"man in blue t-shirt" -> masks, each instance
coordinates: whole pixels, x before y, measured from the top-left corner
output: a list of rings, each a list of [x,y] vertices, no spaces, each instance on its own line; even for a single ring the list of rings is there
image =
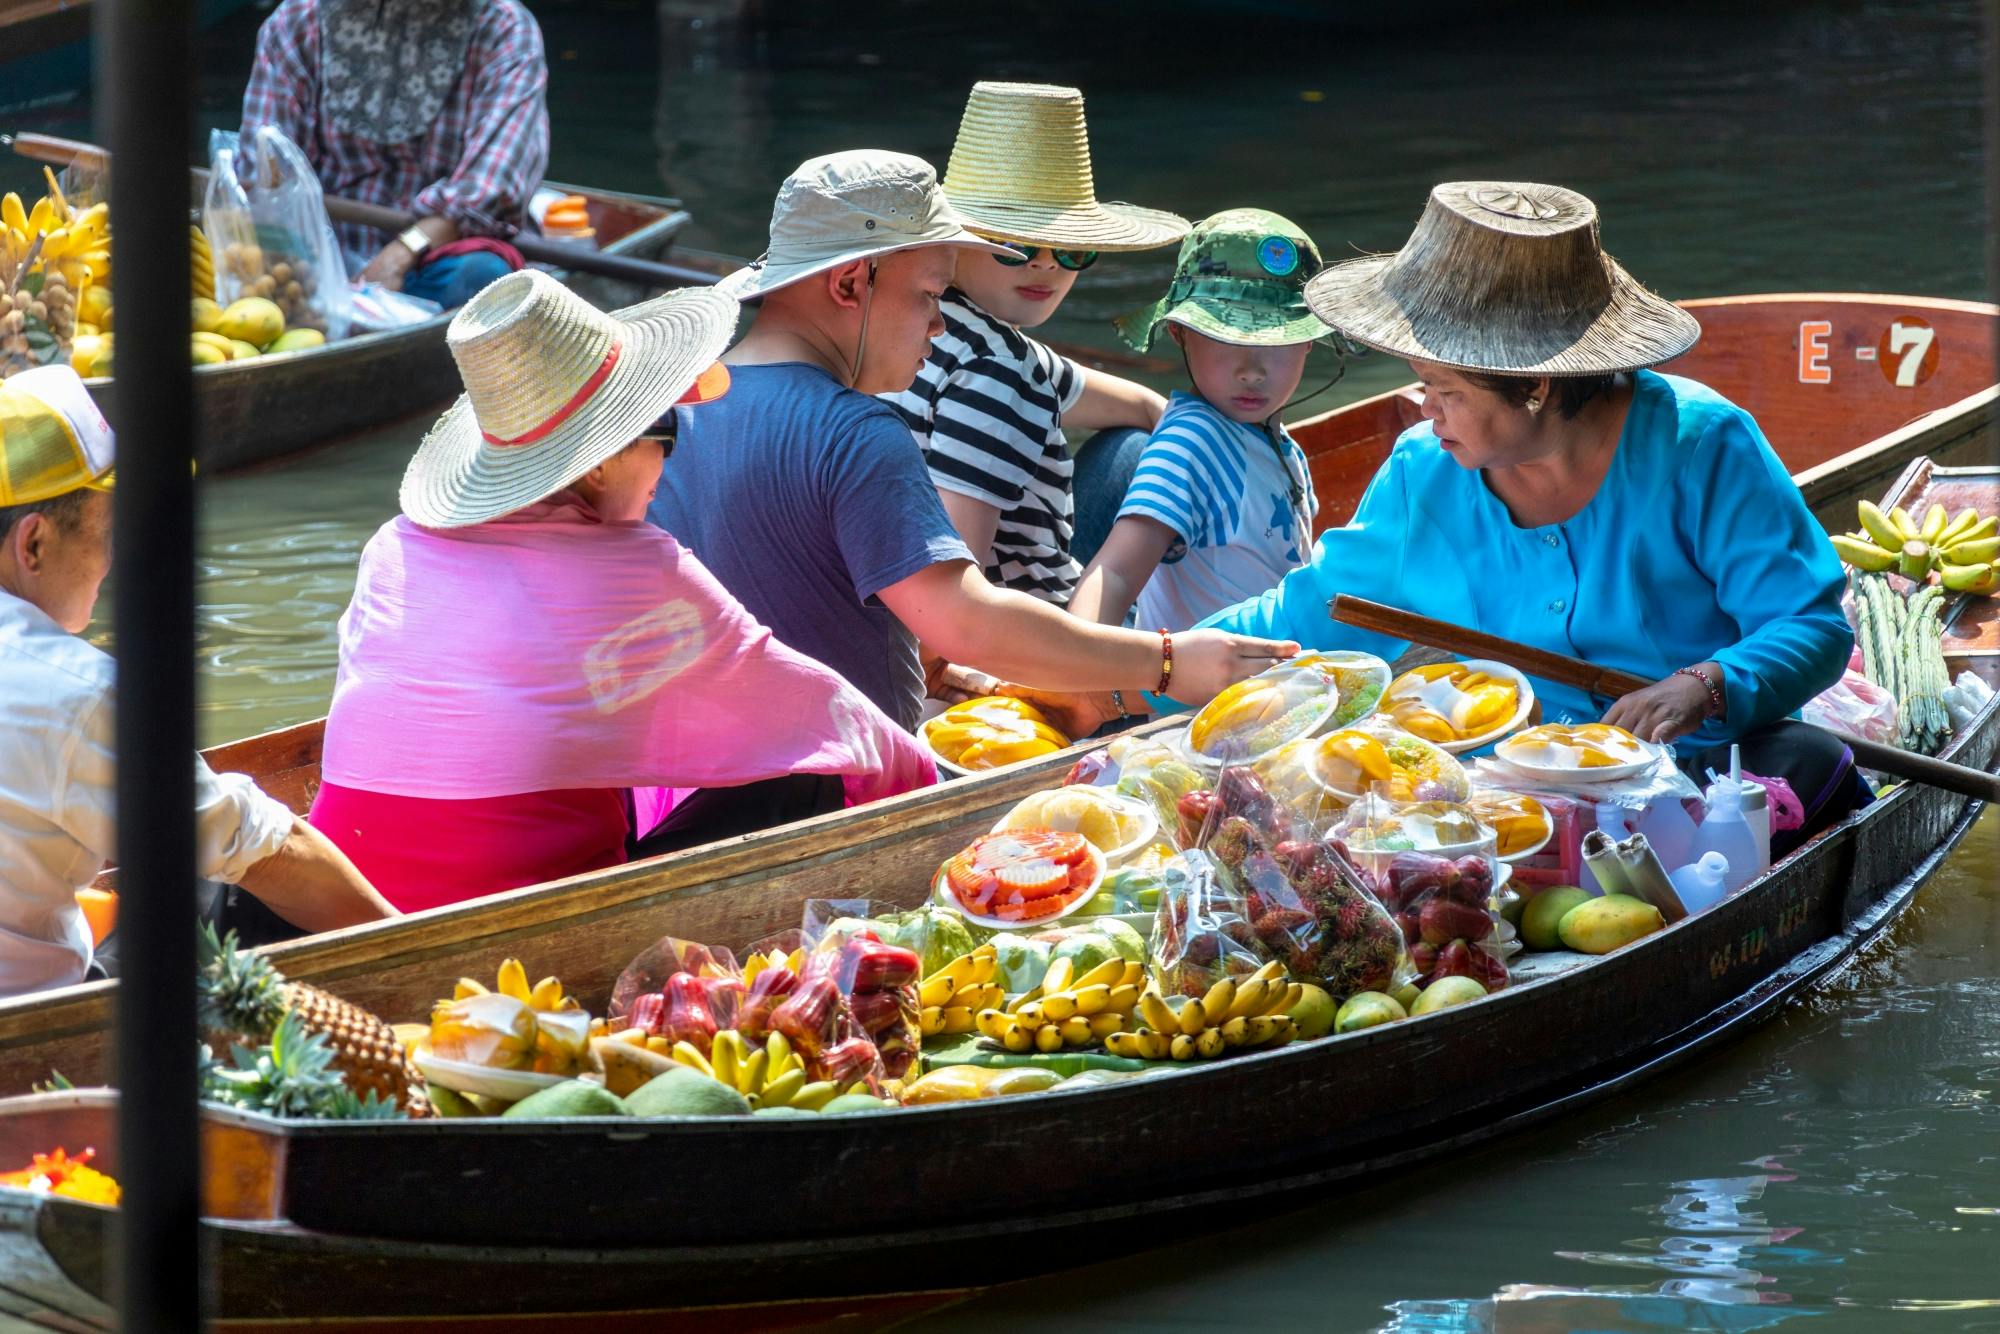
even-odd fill
[[[1140,691],[1165,685],[1172,697],[1194,703],[1296,651],[1296,645],[1204,631],[1167,635],[1088,624],[1032,597],[989,585],[941,505],[920,450],[895,411],[871,396],[909,387],[942,325],[937,306],[962,247],[999,248],[967,232],[920,158],[862,149],[810,160],[787,179],[777,198],[767,254],[721,284],[757,310],[751,331],[723,358],[733,374],[730,394],[681,419],[674,456],[664,471],[648,518],[677,536],[780,640],[837,670],[894,719],[914,728],[925,696],[918,640],[933,654],[1009,681],[1052,691]]]

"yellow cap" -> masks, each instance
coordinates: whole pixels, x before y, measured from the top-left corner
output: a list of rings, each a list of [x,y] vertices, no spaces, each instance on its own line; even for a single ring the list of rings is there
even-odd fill
[[[110,490],[113,485],[114,441],[113,432],[76,373],[68,366],[48,366],[18,373],[0,382],[0,507],[34,503],[84,488]]]

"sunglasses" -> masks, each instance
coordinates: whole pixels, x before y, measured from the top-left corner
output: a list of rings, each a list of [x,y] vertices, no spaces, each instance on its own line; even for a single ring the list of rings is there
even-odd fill
[[[678,413],[670,407],[660,418],[636,437],[641,440],[652,440],[661,443],[665,456],[671,456],[676,443],[678,426]]]
[[[1044,249],[1049,250],[1058,266],[1067,271],[1076,272],[1085,270],[1095,263],[1099,252],[1092,250],[1057,249],[1008,241],[999,241],[1012,255],[993,255],[996,262],[1011,267],[1025,265]]]

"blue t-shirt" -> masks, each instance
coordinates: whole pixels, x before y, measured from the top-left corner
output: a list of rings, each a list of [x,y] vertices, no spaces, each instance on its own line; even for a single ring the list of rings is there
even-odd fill
[[[1828,538],[1750,415],[1696,381],[1643,371],[1634,376],[1633,396],[1614,458],[1596,494],[1576,516],[1561,524],[1520,528],[1477,470],[1463,468],[1442,450],[1428,421],[1405,432],[1370,484],[1351,523],[1322,534],[1312,560],[1268,592],[1211,617],[1207,624],[1244,634],[1296,639],[1310,649],[1361,649],[1393,661],[1406,645],[1331,620],[1327,602],[1343,592],[1652,679],[1709,659],[1722,666],[1727,714],[1677,743],[1688,754],[1787,716],[1839,678],[1853,646],[1853,634],[1842,611],[1843,571]],[[1537,679],[1545,720],[1594,721],[1611,702]]]
[[[937,562],[973,559],[940,503],[921,452],[901,418],[887,404],[843,386],[816,366],[788,364],[730,367],[732,384],[721,400],[680,411],[676,450],[666,464],[647,518],[678,537],[778,640],[834,669],[904,728],[914,728],[920,717],[924,685],[914,637],[874,595]]]

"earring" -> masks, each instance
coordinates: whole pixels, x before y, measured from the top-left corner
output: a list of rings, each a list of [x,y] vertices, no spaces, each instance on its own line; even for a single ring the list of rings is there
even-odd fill
[[[1543,405],[1543,400],[1539,397],[1530,397],[1525,404],[1526,409],[1532,414],[1538,414]]]

